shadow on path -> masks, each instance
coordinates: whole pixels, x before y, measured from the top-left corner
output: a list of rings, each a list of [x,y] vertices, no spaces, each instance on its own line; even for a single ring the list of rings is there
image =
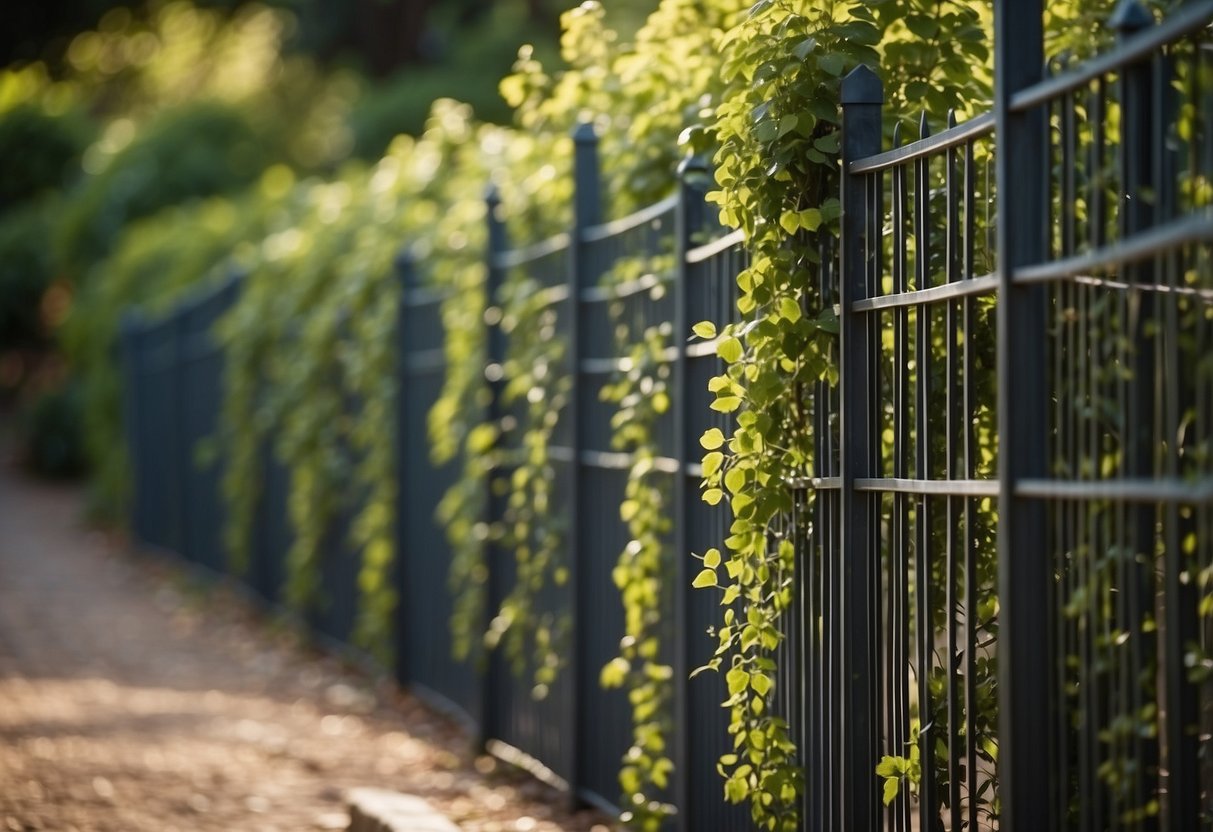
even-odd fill
[[[410,697],[371,684],[332,659],[303,649],[289,633],[265,627],[238,597],[222,590],[196,596],[174,568],[129,557],[114,540],[80,525],[81,495],[72,487],[30,482],[0,459],[0,830],[298,830],[346,828],[343,794],[349,787],[370,786],[418,794],[467,830],[606,830],[601,815],[567,813],[563,796],[487,758],[472,759],[463,733]]]

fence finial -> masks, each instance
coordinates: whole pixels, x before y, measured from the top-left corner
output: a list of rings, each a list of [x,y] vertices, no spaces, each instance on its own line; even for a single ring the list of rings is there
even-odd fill
[[[842,105],[857,104],[884,104],[883,85],[879,77],[873,70],[864,64],[859,64],[842,80],[841,91],[841,101]]]
[[[1155,19],[1149,10],[1138,0],[1121,0],[1114,11],[1108,22],[1109,27],[1122,38],[1154,25]]]
[[[676,173],[679,179],[684,182],[704,174],[708,173],[709,169],[706,159],[700,155],[692,153],[688,153],[679,163],[676,169]]]
[[[397,275],[407,289],[416,285],[416,268],[417,258],[413,251],[412,246],[404,243],[398,250],[393,259],[393,265]]]
[[[572,137],[575,143],[580,144],[596,143],[598,140],[598,135],[596,130],[592,121],[588,120],[581,120],[574,128],[572,132]]]
[[[577,229],[583,229],[601,222],[602,214],[602,204],[597,132],[591,121],[581,121],[574,129],[572,135],[575,147],[574,154],[574,224]]]

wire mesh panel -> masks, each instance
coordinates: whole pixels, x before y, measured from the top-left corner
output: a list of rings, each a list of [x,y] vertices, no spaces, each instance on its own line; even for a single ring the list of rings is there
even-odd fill
[[[812,470],[806,479],[792,484],[793,504],[773,544],[785,539],[795,546],[796,591],[794,604],[785,615],[787,622],[777,658],[780,669],[775,708],[787,716],[790,734],[797,743],[805,784],[802,811],[806,830],[835,829],[841,821],[841,751],[843,738],[838,685],[841,655],[838,561],[840,522],[839,393],[836,383],[823,379],[814,383],[800,404],[813,436]],[[831,238],[824,238],[816,284],[806,295],[815,292],[822,309],[833,309],[838,302],[837,258]],[[831,348],[828,359],[836,363],[838,354]]]
[[[259,595],[271,604],[283,602],[286,576],[286,554],[292,546],[293,536],[289,521],[288,502],[290,483],[289,469],[276,455],[273,448],[274,437],[263,439],[259,454],[259,468],[261,480],[254,516],[250,556],[249,579]]]
[[[454,654],[450,626],[453,610],[452,596],[463,588],[449,585],[450,550],[445,533],[436,517],[440,497],[455,483],[461,465],[458,458],[438,467],[431,462],[427,415],[442,391],[445,368],[441,306],[448,296],[444,292],[414,285],[417,277],[410,266],[405,272],[401,316],[398,401],[398,544],[400,567],[397,640],[400,653],[397,670],[401,680],[413,684],[469,719],[478,712],[477,676],[472,659],[458,660]]]
[[[717,771],[717,760],[734,749],[733,738],[727,732],[728,714],[720,705],[730,697],[723,674],[705,671],[686,683],[686,709],[678,730],[683,732],[686,748],[684,770],[675,775],[685,779],[686,806],[680,806],[680,829],[714,832],[739,832],[753,828],[747,806],[724,803],[722,781]],[[709,381],[723,371],[725,365],[716,355],[714,341],[679,345],[685,354],[685,411],[688,422],[680,458],[686,463],[682,475],[690,480],[685,497],[686,550],[700,555],[729,537],[730,516],[725,507],[706,505],[699,496],[699,483],[702,475],[700,437],[712,427],[729,432],[728,415],[710,409]],[[685,296],[688,322],[709,321],[724,323],[736,320],[737,276],[749,260],[740,234],[732,234],[687,252]],[[713,592],[692,590],[688,583],[677,590],[685,594],[685,633],[687,665],[691,670],[708,664],[718,643],[714,637],[720,618],[719,596]]]
[[[227,564],[222,537],[224,522],[224,506],[220,492],[220,468],[216,445],[223,370],[223,351],[212,334],[216,322],[234,303],[240,284],[234,279],[214,290],[199,296],[178,311],[182,319],[179,371],[181,377],[183,454],[183,511],[188,531],[184,555],[215,572],[225,571]]]
[[[583,794],[600,805],[615,806],[620,792],[620,767],[633,739],[632,711],[626,689],[603,687],[599,680],[605,665],[619,655],[625,632],[624,610],[614,573],[626,546],[634,545],[620,507],[628,500],[628,482],[632,476],[652,478],[669,499],[677,463],[669,455],[647,460],[639,471],[633,453],[638,438],[627,439],[619,430],[651,431],[651,439],[670,453],[671,410],[649,421],[633,399],[665,396],[673,355],[665,346],[670,338],[675,270],[674,197],[618,221],[583,231],[581,268],[598,280],[579,291],[578,308],[582,347],[576,388],[582,424],[578,473],[582,483],[577,540],[578,616],[583,623],[577,647],[581,654],[578,664],[580,776],[578,785]],[[670,663],[673,638],[673,618],[660,613],[672,607],[673,563],[667,559],[650,615],[660,619],[657,635],[663,654],[658,660]],[[637,388],[621,401],[611,391],[624,378],[639,379]]]
[[[867,647],[850,660],[872,685],[865,718],[873,720],[876,746],[854,751],[855,808],[890,830],[992,828],[997,817],[995,670],[993,646],[997,630],[995,524],[996,471],[994,330],[992,313],[998,278],[990,276],[992,253],[987,234],[993,193],[984,171],[991,157],[992,119],[986,115],[933,136],[924,115],[915,142],[902,146],[898,124],[892,151],[847,160],[850,223],[849,289],[843,320],[843,373],[857,386],[850,400],[865,411],[845,420],[843,433],[863,432],[849,471],[855,504],[869,519],[840,554],[843,559],[863,557],[870,589],[852,585],[847,591],[872,594],[866,618]],[[879,149],[878,111],[870,149]],[[877,798],[878,774],[884,781],[884,794]],[[874,814],[881,797],[888,808]],[[854,605],[849,595],[835,602]]]
[[[1208,24],[1213,18],[1213,3],[1189,5],[1157,27],[1145,11],[1127,5],[1113,21],[1122,42],[1103,62],[1072,65],[1021,94],[1012,107],[1042,112],[1048,126],[1048,260],[1018,270],[1016,282],[1046,287],[1047,477],[1019,481],[1018,494],[1044,504],[1052,591],[1041,602],[1051,641],[1049,756],[1058,785],[1048,809],[1055,829],[1213,830],[1213,771],[1209,760],[1213,707],[1210,612],[1210,420],[1213,416],[1209,354],[1213,316],[1213,215],[1207,187],[1213,172],[1213,146],[1208,129],[1213,113],[1213,71]]]
[[[494,740],[530,756],[566,784],[573,783],[575,735],[570,734],[575,682],[567,667],[536,667],[535,642],[550,646],[549,654],[570,661],[573,591],[570,580],[569,517],[574,461],[571,425],[565,415],[571,389],[571,369],[568,365],[568,338],[571,314],[568,237],[563,235],[531,248],[501,255],[498,267],[509,270],[498,299],[504,312],[500,327],[506,341],[501,375],[499,464],[490,474],[490,517],[494,543],[489,548],[490,567],[489,610],[498,615],[489,632],[505,632],[510,609],[522,604],[529,621],[518,623],[540,642],[511,641],[510,634],[489,657],[489,692],[482,731]],[[540,470],[537,481],[520,482],[519,472],[525,459],[529,471]],[[520,331],[519,322],[533,317],[539,324],[534,330]]]
[[[144,540],[152,546],[183,553],[182,491],[183,487],[181,417],[178,389],[180,382],[178,367],[179,324],[177,316],[171,315],[146,325],[141,337],[140,386],[141,384],[143,448],[141,471],[147,486],[139,491],[146,501]]]

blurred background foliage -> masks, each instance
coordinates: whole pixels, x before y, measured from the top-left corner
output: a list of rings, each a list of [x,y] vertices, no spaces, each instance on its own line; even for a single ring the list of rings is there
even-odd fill
[[[136,302],[156,308],[199,280],[224,272],[241,242],[251,247],[273,223],[290,224],[282,201],[308,177],[346,178],[382,157],[398,134],[423,135],[434,100],[452,96],[468,103],[478,120],[506,124],[512,110],[496,89],[526,43],[529,57],[558,58],[562,3],[554,0],[400,0],[283,0],[279,2],[153,2],[131,6],[107,0],[74,0],[53,4],[6,3],[0,11],[0,407],[18,410],[24,459],[35,469],[50,474],[72,474],[93,468],[97,510],[112,515],[122,496],[113,343],[120,309]],[[636,29],[656,0],[628,0],[613,5],[612,20],[623,29]]]

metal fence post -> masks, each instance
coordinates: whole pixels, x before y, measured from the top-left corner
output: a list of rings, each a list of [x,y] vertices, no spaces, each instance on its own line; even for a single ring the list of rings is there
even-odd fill
[[[581,366],[584,349],[581,322],[581,292],[598,276],[590,270],[583,240],[584,230],[602,221],[602,206],[597,134],[591,122],[581,122],[573,129],[574,155],[573,224],[569,249],[570,253],[568,313],[568,362],[571,386],[565,417],[569,420],[572,457],[570,464],[567,564],[572,595],[570,610],[570,647],[567,664],[573,691],[566,706],[567,736],[571,744],[569,782],[573,805],[578,805],[577,793],[582,781],[582,728],[580,716],[584,702],[580,681],[585,649],[579,612],[583,595],[582,576],[579,560],[583,552],[580,524],[582,491],[580,466],[584,440],[580,403],[581,389]]]
[[[999,776],[1004,828],[1012,832],[1050,832],[1054,827],[1052,790],[1059,787],[1051,773],[1054,747],[1050,675],[1053,666],[1048,617],[1040,608],[1051,596],[1052,570],[1048,555],[1044,504],[1016,496],[1017,483],[1024,478],[1046,476],[1047,392],[1045,388],[1046,294],[1040,285],[1015,285],[1015,270],[1047,259],[1048,178],[1047,125],[1042,107],[1013,108],[1013,94],[1043,79],[1043,1],[996,0],[994,9],[996,157],[997,189],[1000,202],[997,218],[997,251],[1000,282],[997,323],[998,428],[999,432],[998,569],[1000,609],[999,650]]]
[[[394,630],[395,678],[399,684],[407,684],[411,678],[411,652],[405,614],[412,585],[409,579],[409,517],[407,501],[407,472],[414,461],[409,459],[406,449],[405,423],[408,404],[407,302],[409,292],[417,284],[416,261],[409,246],[402,246],[392,262],[399,285],[395,338],[396,350],[395,361],[396,389],[394,426],[395,430],[394,462],[396,482],[394,529],[395,562],[394,577],[397,594],[397,605],[394,614]]]
[[[486,360],[485,377],[490,395],[486,415],[489,424],[499,425],[504,415],[501,400],[504,387],[504,368],[506,353],[506,338],[501,326],[503,316],[500,295],[506,273],[497,260],[508,248],[506,229],[500,214],[501,197],[496,185],[490,185],[486,193],[487,244],[485,294]],[[479,689],[477,693],[478,745],[482,750],[497,731],[492,703],[498,700],[502,684],[499,674],[499,659],[493,654],[482,655]],[[486,542],[485,562],[487,574],[481,632],[485,631],[495,603],[500,599],[500,569],[497,562],[491,535]],[[494,467],[486,474],[488,526],[493,526],[504,510],[504,498],[495,495],[494,481],[498,473]]]
[[[1155,132],[1168,122],[1153,122],[1155,98],[1164,99],[1166,89],[1156,89],[1152,55],[1125,66],[1120,76],[1121,120],[1120,167],[1122,198],[1119,213],[1122,240],[1154,226],[1157,195],[1154,160],[1166,150],[1155,142]],[[1131,392],[1126,401],[1123,476],[1149,479],[1154,475],[1154,435],[1155,357],[1159,334],[1155,329],[1155,293],[1135,288],[1154,281],[1154,260],[1125,263],[1122,272],[1129,287],[1125,307],[1127,318],[1122,323],[1131,348]],[[1128,508],[1131,558],[1125,565],[1124,585],[1121,589],[1129,640],[1130,674],[1139,681],[1157,659],[1156,638],[1143,627],[1155,612],[1154,549],[1156,505],[1141,504]],[[1131,753],[1139,768],[1134,784],[1133,806],[1143,806],[1158,795],[1159,779],[1158,743],[1137,735],[1131,743]],[[1120,44],[1155,24],[1153,16],[1138,0],[1123,0],[1108,21]],[[1183,811],[1172,799],[1188,790],[1185,779],[1195,777],[1200,765],[1192,758],[1190,768],[1169,764],[1168,809]],[[1181,701],[1167,701],[1168,757],[1190,745],[1174,728],[1183,722]],[[1137,714],[1156,697],[1147,697],[1141,681],[1130,686],[1129,701],[1121,704]],[[1172,829],[1197,828],[1196,801],[1187,801],[1188,820],[1171,815]],[[1180,602],[1173,595],[1167,599],[1168,612]]]
[[[674,451],[679,463],[674,485],[673,513],[674,605],[673,648],[674,682],[673,723],[675,732],[673,758],[675,769],[673,802],[678,812],[677,828],[686,832],[691,831],[689,775],[690,759],[689,675],[691,671],[688,640],[690,633],[688,593],[692,591],[689,565],[690,553],[688,521],[688,502],[695,496],[687,466],[694,460],[689,459],[689,389],[686,348],[692,324],[689,319],[688,296],[689,266],[686,255],[692,246],[694,233],[703,227],[705,216],[704,186],[708,168],[703,157],[687,156],[678,167],[679,188],[675,222],[676,265],[674,291],[673,343],[676,353],[673,369],[672,388]]]
[[[133,311],[127,311],[122,315],[120,323],[120,351],[123,373],[123,402],[125,438],[127,449],[129,493],[128,498],[130,531],[133,542],[139,545],[146,545],[145,527],[143,521],[144,510],[142,460],[144,456],[142,447],[143,433],[139,403],[141,386],[140,377],[142,362],[140,337],[142,325],[137,313]]]
[[[880,79],[870,68],[860,65],[843,79],[841,91],[842,117],[842,149],[840,273],[840,448],[841,464],[839,578],[841,582],[843,667],[839,696],[846,733],[843,767],[843,827],[859,832],[876,828],[878,799],[876,768],[879,757],[876,715],[878,672],[873,616],[875,610],[872,586],[879,574],[879,550],[871,549],[872,498],[855,490],[855,479],[873,475],[872,421],[879,417],[871,397],[873,362],[872,315],[852,311],[853,302],[870,296],[870,277],[882,243],[878,196],[871,193],[870,182],[879,188],[881,180],[848,173],[849,162],[881,151],[883,88]]]
[[[190,466],[187,459],[186,402],[186,381],[185,376],[188,366],[186,351],[186,336],[188,320],[188,313],[179,308],[170,313],[172,319],[168,324],[171,334],[171,362],[169,371],[171,379],[171,443],[169,451],[171,462],[173,503],[172,508],[172,547],[178,556],[191,560],[192,541],[189,540],[188,529],[189,494],[188,481]]]

